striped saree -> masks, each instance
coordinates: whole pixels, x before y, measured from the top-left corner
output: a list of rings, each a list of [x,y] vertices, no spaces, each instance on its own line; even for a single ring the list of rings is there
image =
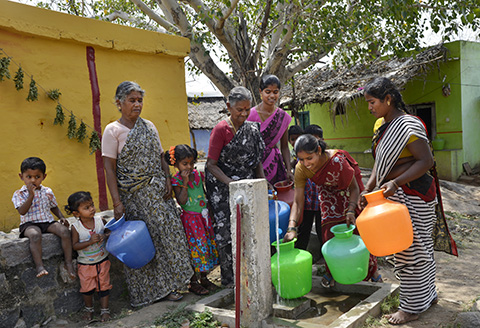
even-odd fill
[[[438,205],[437,188],[434,178],[427,171],[423,176],[402,186],[389,199],[405,204],[409,211],[412,222],[414,237],[412,245],[408,249],[395,254],[395,273],[400,282],[400,311],[416,314],[426,311],[437,297],[435,286],[436,265],[434,259],[434,237],[438,236],[433,234],[437,219],[436,206]],[[424,126],[419,118],[409,115],[403,115],[383,125],[374,138],[373,152],[376,165],[376,184],[378,188],[385,182],[387,176],[395,165],[402,151],[406,146],[411,136],[413,135],[428,142],[426,131]],[[437,220],[443,223],[447,233],[443,237],[448,236],[450,250],[441,249],[456,255],[455,243],[449,235],[444,217]]]

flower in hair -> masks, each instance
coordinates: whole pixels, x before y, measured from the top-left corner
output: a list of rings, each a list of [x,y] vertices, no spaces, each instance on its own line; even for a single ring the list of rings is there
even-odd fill
[[[170,159],[170,163],[173,165],[174,165],[176,161],[175,158],[175,146],[171,146],[169,150]]]

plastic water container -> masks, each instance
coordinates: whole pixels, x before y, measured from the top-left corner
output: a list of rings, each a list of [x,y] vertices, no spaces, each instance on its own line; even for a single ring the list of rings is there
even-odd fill
[[[283,201],[273,200],[268,200],[269,209],[269,213],[270,235],[270,243],[276,242],[276,220],[275,203],[277,203],[279,220],[279,239],[282,239],[285,234],[288,227],[288,223],[290,214],[290,207],[287,203]]]
[[[110,230],[111,234],[107,242],[106,247],[107,251],[113,255],[130,268],[135,269],[141,268],[152,260],[155,254],[155,248],[146,225],[143,221],[136,220],[130,221],[125,221],[125,214],[118,220],[112,219],[106,224],[105,228]]]
[[[271,267],[272,281],[277,292],[282,298],[288,299],[292,299],[304,296],[312,289],[312,255],[307,251],[294,248],[296,237],[294,239],[288,242],[279,244],[279,251],[271,257]],[[275,241],[271,246],[277,247],[277,243]]]
[[[383,190],[378,190],[364,195],[368,203],[356,220],[356,224],[360,235],[371,254],[378,257],[389,255],[402,251],[410,247],[413,242],[413,229],[409,212],[407,207],[403,204],[386,199],[383,195]]]
[[[334,234],[333,238],[324,243],[321,250],[330,271],[334,280],[342,284],[353,284],[361,281],[365,279],[368,273],[368,267],[370,254],[360,236],[353,234],[355,228],[354,224],[347,227],[347,224],[339,224],[332,227],[330,231]]]
[[[286,202],[290,207],[293,205],[295,192],[293,188],[295,182],[287,180],[282,180],[284,181],[275,182],[274,187],[276,189],[277,193],[278,200],[280,200]]]

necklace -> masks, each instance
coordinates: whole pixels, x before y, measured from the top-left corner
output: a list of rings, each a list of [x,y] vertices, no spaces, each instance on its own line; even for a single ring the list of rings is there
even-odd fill
[[[236,134],[237,130],[234,125],[230,117],[228,117],[229,121],[231,125],[234,130],[234,134]]]

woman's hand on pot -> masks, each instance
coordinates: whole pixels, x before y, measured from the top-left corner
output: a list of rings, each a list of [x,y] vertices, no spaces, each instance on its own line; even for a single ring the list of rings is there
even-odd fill
[[[351,212],[347,212],[346,215],[346,219],[347,227],[349,227],[351,225],[355,225],[355,220],[356,222],[355,215],[355,214]]]
[[[286,233],[283,238],[283,243],[288,242],[292,240],[297,237],[297,233],[294,231],[290,231]]]
[[[287,171],[287,180],[292,181],[294,181],[294,175],[291,171]]]
[[[358,204],[357,204],[360,209],[366,208],[365,207],[368,203],[364,195],[371,192],[372,191],[364,190],[359,194]]]
[[[383,194],[385,198],[386,198],[395,194],[395,192],[398,188],[397,184],[393,181],[395,180],[390,180],[383,184],[383,185],[379,188],[384,189]]]
[[[115,220],[116,220],[120,219],[123,215],[125,211],[125,209],[123,205],[123,203],[119,202],[121,203],[117,204],[116,205],[114,208],[114,216]]]

